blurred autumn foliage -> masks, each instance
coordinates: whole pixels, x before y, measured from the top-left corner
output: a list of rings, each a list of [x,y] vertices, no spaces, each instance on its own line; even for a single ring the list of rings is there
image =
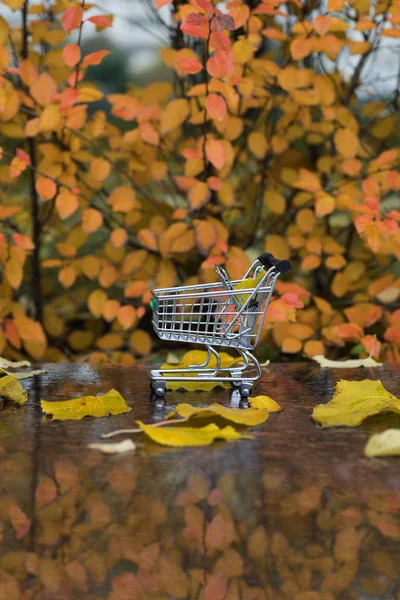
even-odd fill
[[[231,278],[241,278],[252,260],[265,250],[295,263],[290,279],[279,281],[266,323],[259,354],[277,358],[329,353],[334,356],[371,354],[391,362],[400,362],[400,259],[399,84],[394,62],[392,86],[383,98],[368,76],[385,45],[394,52],[400,35],[400,5],[397,1],[335,0],[321,2],[236,0],[217,6],[205,0],[156,0],[157,9],[169,4],[171,23],[156,22],[168,32],[171,47],[161,49],[161,59],[171,70],[170,81],[155,81],[145,89],[130,86],[126,93],[106,95],[85,76],[89,66],[101,64],[109,51],[97,51],[83,56],[80,48],[86,32],[111,28],[114,19],[84,1],[54,0],[41,4],[20,0],[2,0],[19,18],[0,19],[0,123],[3,157],[0,167],[1,202],[0,207],[0,353],[13,358],[25,355],[48,361],[89,357],[93,361],[134,362],[134,356],[151,352],[149,305],[151,288],[215,280],[214,266],[223,263]]]

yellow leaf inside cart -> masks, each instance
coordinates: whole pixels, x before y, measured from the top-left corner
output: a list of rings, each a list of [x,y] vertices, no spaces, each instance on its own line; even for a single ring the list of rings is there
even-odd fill
[[[13,375],[8,374],[3,376],[2,377],[0,373],[0,397],[13,402],[17,404],[22,405],[26,403],[27,399],[27,393],[22,386],[19,380]]]
[[[113,389],[103,395],[97,396],[86,396],[69,400],[52,402],[50,401],[41,400],[41,407],[44,413],[53,416],[52,420],[80,420],[87,416],[96,417],[104,417],[110,415],[117,415],[129,412],[133,409],[128,407],[124,399],[117,391]]]
[[[264,408],[260,409],[256,408],[242,409],[238,409],[226,407],[216,404],[211,405],[203,408],[198,408],[185,403],[178,405],[175,409],[166,416],[167,420],[173,416],[178,415],[187,419],[199,417],[204,418],[218,416],[240,425],[250,426],[249,427],[258,425],[264,422],[268,419],[269,413],[268,409]]]
[[[270,412],[278,412],[282,411],[282,407],[278,403],[268,396],[264,395],[258,396],[249,398],[249,402],[252,408],[261,410],[266,408]]]
[[[323,427],[342,426],[358,426],[368,417],[386,412],[392,412],[400,414],[400,400],[385,389],[380,380],[374,381],[375,380],[352,381],[342,380],[337,383],[334,396],[328,404],[320,404],[315,407],[312,415],[313,419],[320,423]]]
[[[183,427],[171,427],[157,428],[146,425],[140,421],[136,421],[143,432],[155,442],[167,446],[175,447],[198,446],[206,446],[211,444],[218,439],[229,441],[241,439],[252,439],[251,435],[243,435],[239,433],[231,426],[220,428],[216,424],[211,424],[201,428]]]

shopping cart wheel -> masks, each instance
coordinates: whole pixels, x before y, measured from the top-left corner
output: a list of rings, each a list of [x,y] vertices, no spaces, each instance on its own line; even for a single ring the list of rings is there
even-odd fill
[[[242,383],[240,387],[240,392],[241,396],[248,397],[251,395],[252,389],[252,384],[248,383]]]
[[[166,390],[166,383],[163,381],[153,381],[151,387],[156,396],[161,397],[165,396]]]

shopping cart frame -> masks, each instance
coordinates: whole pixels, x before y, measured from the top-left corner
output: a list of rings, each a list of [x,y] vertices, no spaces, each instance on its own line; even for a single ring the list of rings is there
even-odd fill
[[[231,281],[224,269],[218,266],[214,267],[220,280],[214,283],[156,289],[152,291],[153,327],[160,339],[165,340],[205,345],[207,349],[207,356],[205,362],[199,365],[190,365],[186,368],[151,369],[151,388],[157,397],[164,397],[168,382],[212,382],[231,383],[245,398],[251,394],[253,384],[261,378],[262,371],[259,363],[251,351],[257,346],[277,278],[291,269],[290,261],[277,259],[269,253],[264,253],[255,260],[242,279]],[[216,347],[236,349],[244,362],[227,367],[221,367],[221,358]],[[256,286],[238,289],[234,287],[250,277],[257,280]],[[216,364],[210,367],[211,358],[215,356]]]

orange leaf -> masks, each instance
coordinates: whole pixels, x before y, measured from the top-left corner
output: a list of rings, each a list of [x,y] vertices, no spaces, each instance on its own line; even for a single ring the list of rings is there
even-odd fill
[[[189,190],[188,195],[188,199],[190,207],[192,211],[198,210],[204,206],[210,199],[210,192],[208,187],[205,182],[197,181],[197,183]]]
[[[195,236],[197,245],[199,249],[203,254],[207,254],[212,247],[215,243],[218,234],[216,229],[212,222],[205,220],[194,220],[195,230]]]
[[[148,289],[149,285],[148,281],[144,280],[139,280],[133,282],[125,288],[124,295],[127,298],[138,297],[142,296]]]
[[[90,208],[83,211],[82,216],[82,228],[85,233],[92,233],[98,230],[102,226],[103,222],[103,216],[101,212],[96,209]]]
[[[35,245],[31,239],[24,235],[19,233],[15,233],[11,236],[15,244],[25,250],[31,250],[35,248]]]
[[[360,143],[358,137],[352,130],[348,129],[340,129],[335,132],[334,139],[336,150],[340,154],[345,158],[354,158],[358,153],[360,149]]]
[[[263,159],[267,153],[268,147],[268,143],[265,136],[263,132],[251,132],[248,137],[248,145],[253,154],[259,159]]]
[[[6,206],[0,205],[0,220],[5,219],[7,219],[19,213],[22,209],[22,207],[14,206]]]
[[[56,208],[59,215],[62,220],[64,220],[71,216],[77,210],[79,205],[77,196],[70,191],[63,187],[56,198]]]
[[[67,266],[60,270],[58,275],[58,279],[63,286],[63,287],[68,288],[72,286],[75,282],[76,280],[77,274],[74,268],[70,266]]]
[[[369,327],[377,322],[382,316],[383,312],[382,307],[369,303],[360,303],[355,306],[345,309],[344,311],[348,320],[358,325],[362,328]]]
[[[149,229],[141,229],[138,233],[137,237],[139,242],[146,248],[152,251],[156,252],[158,249],[158,243],[156,235]]]
[[[35,494],[36,502],[39,508],[51,503],[56,499],[57,495],[57,488],[54,480],[47,476],[43,476],[39,482],[36,488]]]
[[[205,151],[207,158],[212,165],[217,169],[222,169],[225,163],[226,159],[225,151],[223,145],[220,141],[213,139],[208,139],[205,144]]]
[[[40,197],[44,200],[51,200],[55,195],[57,191],[57,186],[55,182],[51,179],[45,177],[41,177],[36,180],[35,185],[36,190]]]
[[[94,317],[98,318],[102,315],[106,301],[107,302],[108,297],[105,291],[99,289],[94,291],[89,295],[87,303],[89,309],[91,313]]]
[[[321,190],[321,184],[319,179],[317,175],[316,175],[310,171],[300,167],[299,174],[299,178],[296,182],[292,184],[293,187],[307,191],[313,192],[317,192]]]
[[[162,7],[172,3],[173,0],[154,0],[155,4],[158,9],[162,8]]]
[[[205,104],[208,114],[214,119],[218,121],[222,121],[226,114],[227,110],[226,104],[224,99],[218,94],[212,93],[207,96]]]
[[[94,23],[99,30],[101,30],[105,28],[112,27],[113,21],[113,17],[110,15],[95,15],[97,16],[89,17],[87,20],[90,22]]]
[[[131,328],[137,321],[137,317],[136,312],[133,306],[122,306],[118,311],[117,318],[124,330]]]
[[[81,57],[81,52],[80,47],[76,44],[67,44],[63,50],[63,58],[66,65],[70,67],[74,67],[79,61]]]
[[[110,162],[103,158],[95,158],[91,161],[90,168],[90,176],[94,179],[98,181],[104,181],[110,174],[111,170],[111,166]]]
[[[114,230],[113,230],[110,236],[110,241],[112,245],[116,248],[120,248],[125,246],[127,242],[128,238],[128,235],[125,229],[119,228]]]
[[[92,66],[101,64],[101,63],[105,57],[112,53],[108,50],[100,50],[95,52],[94,52],[87,55],[83,58],[81,65],[84,68],[88,66]]]
[[[136,194],[134,190],[127,186],[119,186],[113,190],[108,199],[107,203],[111,205],[114,211],[119,212],[128,213],[135,209],[140,209],[140,205],[136,198]]]
[[[177,64],[179,69],[183,72],[189,74],[196,74],[200,72],[203,68],[202,64],[197,60],[192,58],[184,58],[180,60],[179,60]]]
[[[339,270],[341,269],[346,265],[346,261],[344,257],[340,254],[334,254],[326,258],[325,263],[327,267],[328,268],[332,270]]]
[[[300,352],[303,346],[302,341],[294,337],[287,337],[283,340],[281,348],[282,352],[287,353],[294,354]]]
[[[41,324],[28,317],[21,315],[19,315],[14,318],[14,323],[22,340],[30,342],[36,342],[42,344],[46,344],[46,339]]]
[[[24,538],[29,531],[31,524],[31,519],[29,519],[25,513],[21,510],[17,504],[13,503],[9,508],[9,512],[11,523],[16,533],[16,539],[18,540]]]
[[[328,0],[328,12],[338,12],[342,10],[345,2],[345,0]]]
[[[69,32],[76,28],[80,26],[83,18],[84,12],[83,8],[80,5],[76,6],[70,7],[65,10],[61,19],[61,24],[64,29]]]
[[[317,192],[316,197],[316,201],[315,210],[317,217],[322,217],[331,214],[335,208],[335,201],[334,197],[324,192]]]
[[[386,28],[381,31],[381,35],[387,37],[395,38],[399,38],[400,36],[400,29],[391,28],[391,29]]]
[[[120,305],[119,301],[115,300],[108,300],[104,303],[102,315],[104,319],[108,322],[109,322],[113,321],[116,317],[117,316]]]
[[[311,358],[318,355],[324,355],[325,349],[323,342],[316,340],[309,340],[305,342],[303,350],[305,355],[310,358]]]
[[[22,264],[14,258],[10,258],[5,264],[4,269],[4,273],[6,278],[13,289],[18,289],[22,283],[23,273]]]
[[[159,146],[160,137],[158,133],[154,127],[148,122],[144,122],[139,124],[139,132],[142,139],[149,144],[156,146]]]
[[[211,190],[216,191],[220,190],[223,186],[223,184],[222,180],[215,176],[210,176],[212,177],[208,177],[207,182],[208,185]]]
[[[30,94],[37,102],[43,106],[49,105],[56,97],[58,93],[58,88],[56,83],[49,73],[45,72],[46,73],[41,73],[37,80],[30,86]]]
[[[312,40],[304,37],[299,37],[292,41],[291,46],[290,44],[290,49],[293,59],[297,60],[301,60],[307,56],[313,51],[313,47]]]
[[[301,270],[307,271],[311,271],[316,269],[320,266],[321,262],[321,257],[316,255],[311,254],[304,258],[301,264]]]
[[[313,21],[313,25],[315,30],[318,34],[322,36],[324,35],[329,31],[331,23],[331,19],[330,17],[325,15],[326,16],[320,16],[316,17]]]
[[[338,325],[333,328],[336,335],[341,338],[345,339],[349,341],[359,341],[363,334],[363,330],[359,325],[352,323],[345,323]]]

